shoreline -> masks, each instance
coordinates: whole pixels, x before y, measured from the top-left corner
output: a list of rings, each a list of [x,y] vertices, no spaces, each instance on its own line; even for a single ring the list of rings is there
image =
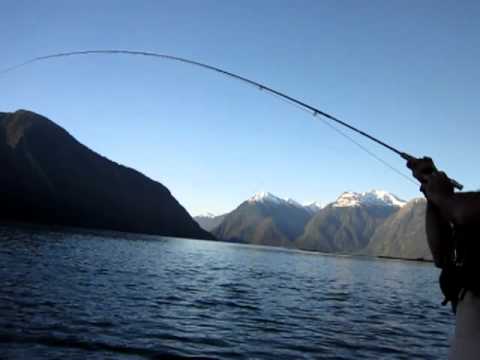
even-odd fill
[[[21,229],[32,230],[45,231],[62,232],[71,234],[92,235],[105,237],[130,239],[134,236],[136,239],[155,240],[152,238],[159,237],[178,239],[186,239],[184,238],[176,237],[158,234],[152,234],[125,232],[117,230],[90,228],[54,225],[20,222],[0,220],[0,227],[13,227]],[[390,260],[414,262],[425,263],[433,263],[433,260],[421,258],[406,258],[381,255],[348,254],[344,253],[327,253],[319,251],[306,250],[298,248],[294,248],[274,246],[270,246],[242,243],[231,242],[218,239],[213,241],[230,244],[235,244],[259,247],[264,247],[279,250],[292,250],[306,254],[341,257],[364,258],[378,260]],[[187,239],[198,241],[205,241],[212,242],[211,240],[197,239],[189,238]]]

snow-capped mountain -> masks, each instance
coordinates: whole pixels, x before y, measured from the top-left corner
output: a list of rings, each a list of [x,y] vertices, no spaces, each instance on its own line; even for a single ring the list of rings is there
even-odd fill
[[[402,207],[406,204],[406,201],[401,200],[396,196],[386,191],[380,190],[371,190],[373,191],[359,193],[355,192],[345,192],[338,197],[336,201],[331,204],[331,206],[336,207],[346,207],[369,206],[379,206]]]
[[[330,204],[314,214],[312,219],[308,222],[302,235],[296,242],[296,246],[303,249],[328,252],[352,253],[361,250],[367,246],[375,230],[391,215],[398,211],[403,202],[392,195],[383,191],[372,191],[364,193],[344,192],[334,203]]]
[[[212,233],[222,240],[255,244],[292,247],[294,246],[294,241],[303,231],[305,224],[312,218],[312,213],[299,203],[292,199],[284,199],[272,194],[268,192],[261,192],[254,195],[242,203],[234,210],[228,214],[219,226],[212,230]]]
[[[282,205],[289,205],[300,208],[303,208],[309,211],[314,212],[318,211],[321,207],[319,202],[310,203],[303,205],[297,201],[291,198],[285,199],[277,196],[269,192],[258,192],[251,197],[246,201],[249,203],[258,203]]]
[[[268,203],[281,204],[287,201],[283,199],[274,195],[269,192],[258,192],[251,197],[246,201],[249,203]]]
[[[411,258],[430,258],[424,230],[425,200],[413,200],[408,204],[393,194],[383,190],[373,190],[366,192],[344,192],[333,202],[324,206],[317,202],[301,204],[293,199],[285,199],[268,192],[259,192],[243,202],[230,213],[218,216],[208,213],[195,218],[201,226],[209,231],[221,240],[274,246],[293,247],[308,250],[338,253],[363,253]]]

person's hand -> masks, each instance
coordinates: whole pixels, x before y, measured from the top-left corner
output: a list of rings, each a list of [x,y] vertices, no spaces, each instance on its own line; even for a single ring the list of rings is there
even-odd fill
[[[412,158],[407,161],[407,167],[412,170],[412,175],[419,181],[423,184],[427,181],[429,176],[433,173],[437,171],[432,159],[428,157],[424,157],[422,158]]]
[[[421,188],[427,199],[434,200],[439,198],[437,197],[448,196],[454,193],[454,187],[451,181],[445,173],[440,171],[436,171],[427,177]]]

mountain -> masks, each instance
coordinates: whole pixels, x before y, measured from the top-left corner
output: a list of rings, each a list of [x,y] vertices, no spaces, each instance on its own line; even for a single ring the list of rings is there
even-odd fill
[[[334,202],[317,212],[305,227],[304,233],[295,241],[295,245],[299,248],[307,250],[337,253],[354,253],[366,247],[375,231],[389,216],[398,211],[406,203],[393,195],[384,191],[375,190],[366,193],[345,192]]]
[[[311,213],[311,214],[315,214],[316,213],[322,209],[322,205],[318,202],[311,202],[313,203],[308,203],[303,205],[305,209]]]
[[[205,214],[201,214],[194,217],[194,219],[203,229],[207,231],[211,231],[218,226],[219,226],[227,214],[217,215],[215,215],[211,213],[207,213]]]
[[[13,221],[105,229],[203,239],[213,239],[212,235],[200,228],[197,224],[164,186],[150,179],[137,171],[115,163],[85,147],[63,129],[45,117],[28,111],[21,110],[14,113],[0,113],[0,166],[2,170],[0,174],[0,220],[5,221]]]
[[[393,214],[381,225],[376,229],[365,252],[370,255],[395,257],[415,259],[421,258],[426,259],[432,259],[428,246],[426,236],[425,223],[426,201],[423,199],[414,199],[408,203],[397,212]]]
[[[252,197],[238,206],[235,210],[227,214],[219,226],[211,231],[219,239],[228,241],[255,244],[275,246],[294,247],[293,241],[302,233],[305,225],[311,217],[311,213],[301,205],[292,199],[286,200],[266,192],[256,194]]]
[[[352,207],[367,206],[390,207],[402,207],[407,203],[394,195],[388,192],[381,190],[371,190],[373,191],[360,193],[354,192],[343,192],[340,196],[331,206],[338,207]]]

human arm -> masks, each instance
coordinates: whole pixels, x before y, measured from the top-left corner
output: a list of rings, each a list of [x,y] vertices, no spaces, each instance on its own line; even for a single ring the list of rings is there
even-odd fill
[[[435,265],[440,268],[445,268],[450,264],[453,256],[453,246],[454,248],[451,223],[444,219],[440,211],[434,204],[427,200],[426,215],[426,226],[427,242],[431,252]]]
[[[464,225],[480,222],[480,193],[476,192],[460,193],[454,193],[452,182],[445,173],[437,171],[436,167],[431,158],[426,157],[418,159],[412,158],[408,160],[407,165],[412,171],[413,176],[422,184],[421,190],[429,201],[437,207],[444,218],[448,221],[456,225]]]
[[[445,218],[439,208],[431,201],[427,199],[426,212],[426,219],[425,223],[426,227],[427,242],[431,252],[435,265],[440,268],[446,268],[451,262],[453,255],[453,232],[451,222]],[[431,174],[437,171],[435,166],[431,158],[426,157],[419,159],[411,158],[406,165],[412,170],[413,176],[422,183],[421,191],[425,196],[425,185],[428,181]],[[453,193],[453,188],[450,186],[442,190],[444,193]]]
[[[428,200],[438,208],[442,216],[448,221],[456,225],[480,224],[480,192],[474,192],[456,193],[448,190],[451,186],[449,179],[443,172],[435,172],[428,177],[426,182],[422,185],[423,191]]]

